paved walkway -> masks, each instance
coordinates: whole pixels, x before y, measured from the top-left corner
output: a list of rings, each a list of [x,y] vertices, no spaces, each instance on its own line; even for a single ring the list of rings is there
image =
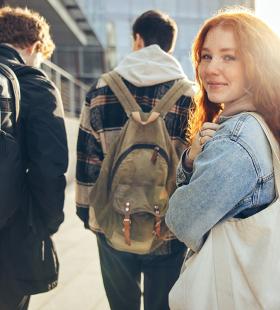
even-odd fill
[[[84,230],[82,224],[75,214],[74,197],[74,182],[68,186],[66,196],[65,213],[66,217],[64,222],[55,237],[55,241],[60,260],[60,275],[58,287],[47,293],[36,295],[31,298],[31,303],[30,310],[109,310],[104,290],[100,272],[99,261],[95,236],[90,232]]]
[[[66,218],[59,231],[54,238],[59,256],[60,260],[60,275],[58,287],[47,293],[36,295],[31,298],[30,310],[109,310],[109,306],[105,294],[101,277],[96,240],[95,236],[90,232],[84,229],[82,223],[75,214],[74,174],[75,158],[75,152],[78,122],[76,119],[67,119],[66,123],[69,143],[70,157],[70,167],[67,175],[68,183],[66,192],[65,211]]]

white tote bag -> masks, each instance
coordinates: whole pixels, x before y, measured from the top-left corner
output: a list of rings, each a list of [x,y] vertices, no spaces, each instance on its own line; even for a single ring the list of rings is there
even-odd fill
[[[279,145],[262,118],[254,113],[249,113],[258,120],[267,136],[272,148],[277,199],[264,210],[246,219],[232,219],[219,224],[212,228],[206,241],[201,250],[186,261],[184,270],[170,292],[169,297],[169,305],[172,310],[256,310],[260,309],[271,310],[280,310],[280,202],[279,198],[280,186],[280,174]]]

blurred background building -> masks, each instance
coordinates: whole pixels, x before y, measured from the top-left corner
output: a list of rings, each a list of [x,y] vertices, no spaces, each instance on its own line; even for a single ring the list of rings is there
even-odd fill
[[[190,60],[190,50],[193,39],[203,21],[219,9],[231,5],[241,5],[255,9],[255,0],[132,0],[0,0],[0,5],[5,5],[27,7],[36,10],[46,18],[50,25],[56,46],[51,62],[46,62],[44,68],[54,81],[62,92],[66,110],[75,115],[79,114],[85,91],[88,85],[103,72],[111,69],[131,50],[132,40],[131,27],[136,17],[145,11],[151,9],[158,9],[167,13],[176,20],[179,30],[177,44],[174,55],[181,63],[187,75],[192,78],[193,72]]]
[[[179,30],[177,43],[174,55],[179,60],[187,74],[191,77],[193,74],[189,55],[192,41],[202,22],[220,8],[232,5],[242,5],[254,9],[254,0],[242,0],[238,1],[234,0],[123,0],[119,1],[111,0],[78,0],[79,4],[87,17],[104,49],[106,56],[106,63],[109,68],[113,67],[129,52],[132,45],[132,38],[131,27],[135,19],[144,12],[150,9],[158,9],[166,13],[176,20]]]

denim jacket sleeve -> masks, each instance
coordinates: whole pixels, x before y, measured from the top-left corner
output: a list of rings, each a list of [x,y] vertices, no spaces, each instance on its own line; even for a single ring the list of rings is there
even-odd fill
[[[170,199],[169,206],[166,216],[166,222],[171,231],[183,242],[194,251],[198,251],[202,245],[204,238],[210,229],[221,220],[238,204],[238,202],[252,191],[256,185],[258,178],[251,158],[249,154],[238,142],[225,138],[219,137],[208,142],[203,150],[194,162],[194,169],[193,174],[188,185],[184,185],[178,188]]]

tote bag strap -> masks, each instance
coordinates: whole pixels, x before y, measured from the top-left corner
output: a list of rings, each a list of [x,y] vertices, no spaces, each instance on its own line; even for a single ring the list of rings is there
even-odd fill
[[[272,152],[273,158],[274,175],[275,179],[275,187],[277,195],[277,199],[279,199],[280,187],[280,160],[279,145],[273,134],[268,126],[264,120],[259,114],[252,112],[248,112],[248,114],[252,115],[259,123],[261,126],[270,144]]]

